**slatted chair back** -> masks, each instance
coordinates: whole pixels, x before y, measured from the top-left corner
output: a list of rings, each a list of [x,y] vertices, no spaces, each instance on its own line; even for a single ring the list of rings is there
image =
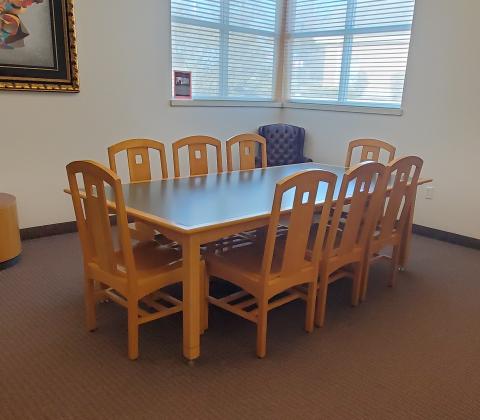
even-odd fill
[[[386,189],[385,166],[376,162],[363,162],[352,168],[345,173],[336,202],[326,244],[325,252],[328,257],[336,256],[341,257],[350,253],[357,249],[365,249],[372,234],[374,222],[378,218]],[[344,212],[345,206],[349,206],[348,212]]]
[[[209,145],[215,147],[217,172],[223,172],[222,153],[222,144],[220,140],[207,136],[191,136],[179,140],[173,143],[172,147],[174,166],[174,174],[176,178],[181,176],[180,173],[180,163],[179,150],[184,147],[188,147],[189,166],[190,176],[205,175],[209,173],[208,156],[207,146]]]
[[[127,275],[134,276],[135,267],[122,188],[120,178],[111,170],[93,161],[75,161],[66,166],[75,214],[84,257],[85,266],[94,262],[102,270],[114,276]],[[110,223],[109,213],[113,211],[107,207],[107,201],[105,189],[106,184],[112,189],[115,199],[115,211],[118,229],[120,249],[122,253],[127,273],[120,273],[116,264],[114,240]],[[83,190],[86,197],[82,199],[77,177],[83,178]]]
[[[256,169],[256,149],[259,148],[261,160],[261,168],[267,168],[267,156],[266,141],[264,137],[254,133],[248,133],[235,136],[226,141],[227,155],[227,169],[229,172],[233,171],[233,147],[238,144],[239,152],[239,169],[243,170]]]
[[[127,153],[130,182],[139,182],[150,181],[152,178],[150,155],[150,150],[154,150],[159,153],[161,173],[163,179],[168,178],[168,171],[166,157],[165,147],[163,143],[154,140],[144,139],[128,139],[120,142],[109,147],[108,150],[110,169],[117,174],[116,155],[124,151]]]
[[[355,149],[361,148],[360,153],[360,162],[368,161],[372,161],[379,162],[381,152],[385,150],[388,154],[388,159],[387,163],[391,162],[395,157],[396,148],[390,144],[386,142],[380,140],[374,139],[358,139],[350,142],[348,146],[347,156],[346,158],[345,167],[348,168],[352,165],[352,157]]]
[[[389,194],[385,194],[385,199],[378,224],[378,231],[376,235],[376,239],[385,240],[395,233],[401,234],[404,230],[409,217],[412,206],[414,206],[420,172],[423,166],[423,160],[415,156],[410,156],[397,159],[387,165],[386,176],[389,181]]]
[[[320,256],[329,218],[337,176],[330,172],[319,170],[308,170],[285,178],[277,183],[272,208],[272,212],[267,234],[262,265],[262,274],[266,279],[271,273],[276,241],[281,240],[277,235],[277,231],[280,221],[282,202],[286,194],[293,194],[293,204],[289,219],[289,226],[283,253],[280,273],[274,273],[286,276],[298,273],[301,268],[310,264],[314,267],[318,267]],[[311,258],[307,257],[307,250],[314,217],[317,194],[319,190],[325,197],[318,226],[316,238]]]

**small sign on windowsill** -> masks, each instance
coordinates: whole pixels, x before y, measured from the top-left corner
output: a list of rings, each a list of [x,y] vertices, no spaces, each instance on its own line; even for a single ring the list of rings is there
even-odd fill
[[[181,71],[173,70],[173,99],[192,99],[192,73],[188,71]]]

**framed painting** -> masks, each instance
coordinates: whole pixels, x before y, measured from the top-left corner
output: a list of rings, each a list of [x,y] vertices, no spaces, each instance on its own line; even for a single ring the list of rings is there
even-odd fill
[[[73,0],[0,0],[0,89],[8,90],[74,92],[79,92],[79,87],[73,5]]]

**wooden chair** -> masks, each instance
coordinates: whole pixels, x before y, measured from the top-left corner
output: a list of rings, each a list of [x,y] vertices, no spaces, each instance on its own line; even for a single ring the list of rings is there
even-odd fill
[[[355,149],[361,148],[360,162],[368,161],[372,161],[379,162],[380,158],[380,154],[382,150],[386,151],[389,155],[387,163],[392,161],[395,156],[396,148],[388,143],[380,140],[372,139],[358,139],[350,142],[348,146],[347,156],[346,158],[345,167],[348,168],[352,165],[352,156]]]
[[[390,246],[393,248],[391,256],[391,273],[389,281],[389,286],[394,287],[399,267],[400,249],[405,230],[409,222],[410,215],[414,207],[419,177],[423,164],[423,160],[415,156],[410,156],[397,159],[387,165],[386,176],[390,183],[389,192],[384,195],[384,200],[379,219],[367,249],[362,282],[362,291],[361,298],[365,301],[368,285],[368,274],[371,261],[379,257],[379,253],[386,247]]]
[[[158,152],[162,179],[168,178],[168,171],[166,157],[165,147],[163,143],[154,140],[144,139],[128,139],[113,145],[108,148],[108,153],[110,169],[117,173],[117,169],[116,158],[119,153],[126,152],[128,161],[129,177],[130,182],[144,182],[152,180],[151,162],[149,151],[152,150]],[[163,236],[158,234],[155,228],[148,224],[141,222],[134,222],[131,232],[132,236],[138,240],[156,240],[161,243],[166,245],[172,242]]]
[[[290,288],[303,284],[308,285],[305,329],[310,333],[313,329],[316,291],[319,260],[336,182],[336,174],[319,170],[303,171],[285,178],[277,183],[268,230],[265,242],[234,248],[228,251],[207,256],[207,275],[224,279],[244,289],[223,298],[207,297],[210,303],[240,316],[257,324],[257,356],[263,358],[266,354],[267,315],[270,310],[303,297],[301,293]],[[322,209],[311,258],[306,253],[314,215],[317,193],[320,184],[326,194],[325,204]],[[294,194],[293,204],[287,237],[278,238],[276,234],[280,219],[282,200],[285,194]]]
[[[189,160],[190,176],[205,175],[209,173],[207,146],[210,145],[214,147],[216,151],[217,172],[223,172],[222,155],[222,142],[212,137],[204,136],[191,136],[179,140],[173,143],[172,146],[174,166],[174,175],[177,179],[180,175],[179,148],[188,147]]]
[[[304,156],[304,146],[306,133],[304,128],[287,124],[276,123],[259,127],[258,132],[261,136],[265,138],[267,143],[267,156],[268,166],[277,166],[311,162],[312,160]]]
[[[328,289],[328,285],[341,278],[350,277],[353,281],[351,300],[352,305],[356,306],[359,302],[366,248],[373,233],[374,224],[379,213],[386,187],[385,176],[385,166],[375,162],[364,162],[347,171],[344,175],[331,220],[325,246],[320,260],[318,289],[315,324],[320,327],[324,325]],[[344,209],[345,205],[349,205],[349,211],[345,216]],[[347,199],[347,194],[352,198]]]
[[[108,148],[108,153],[110,169],[117,173],[116,154],[126,151],[128,160],[128,165],[130,182],[143,182],[152,180],[151,164],[149,151],[154,150],[158,152],[160,160],[159,162],[162,175],[162,179],[168,178],[168,171],[166,157],[165,147],[163,143],[154,140],[144,139],[128,139],[113,145]]]
[[[234,146],[238,144],[239,152],[239,162],[240,170],[256,169],[256,146],[259,146],[261,158],[261,168],[267,168],[267,158],[266,139],[259,135],[251,133],[237,135],[226,141],[227,155],[227,169],[229,172],[233,171],[233,163],[232,150]]]
[[[159,290],[169,285],[182,282],[183,271],[180,252],[170,248],[159,248],[155,242],[144,242],[132,246],[126,211],[120,179],[114,172],[93,161],[77,161],[69,164],[66,168],[83,252],[85,283],[85,301],[87,330],[92,331],[96,329],[96,302],[107,298],[127,308],[128,312],[128,355],[131,360],[138,358],[138,329],[139,325],[182,311],[182,302]],[[110,223],[109,214],[112,210],[117,215],[119,248],[116,247]],[[115,203],[115,210],[107,208],[106,186],[114,193],[109,199]],[[83,178],[85,196],[83,202],[76,177]]]

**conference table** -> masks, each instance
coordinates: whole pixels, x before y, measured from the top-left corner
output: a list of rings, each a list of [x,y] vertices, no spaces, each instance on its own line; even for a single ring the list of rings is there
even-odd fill
[[[180,244],[182,248],[184,273],[183,282],[183,354],[186,359],[192,361],[200,356],[201,328],[200,324],[201,292],[200,276],[201,246],[234,234],[259,228],[268,224],[276,183],[283,178],[300,171],[320,169],[335,173],[338,177],[335,195],[338,194],[346,168],[318,163],[304,163],[269,168],[209,174],[209,175],[124,184],[123,189],[126,207],[128,216],[155,226],[164,235]],[[410,218],[410,223],[403,235],[401,258],[401,266],[405,266],[408,255],[412,227],[413,209]],[[286,212],[291,207],[294,195],[292,190],[292,194],[286,194],[282,207]],[[325,197],[325,191],[320,187],[317,194],[317,205],[321,207]],[[106,190],[110,208],[114,209],[113,192]],[[419,185],[433,181],[430,179],[420,179]]]

